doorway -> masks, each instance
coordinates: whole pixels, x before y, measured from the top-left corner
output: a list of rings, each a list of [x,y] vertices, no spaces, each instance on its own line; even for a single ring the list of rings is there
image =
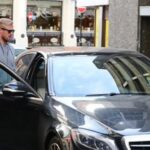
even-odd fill
[[[146,55],[146,56],[150,57],[150,17],[141,17],[141,35],[140,48],[140,52]]]

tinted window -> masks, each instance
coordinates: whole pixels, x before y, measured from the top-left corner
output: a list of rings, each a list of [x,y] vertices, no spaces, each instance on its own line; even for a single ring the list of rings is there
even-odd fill
[[[39,93],[43,98],[45,94],[45,63],[43,59],[41,59],[37,62],[32,78],[32,84],[31,82],[32,87],[38,92],[36,93]]]
[[[33,59],[35,55],[36,54],[28,54],[23,56],[16,62],[16,66],[17,70],[16,71],[18,75],[24,78],[25,76],[25,74],[29,66],[29,65]]]
[[[127,55],[123,56],[118,55],[110,58],[110,55],[92,55],[94,56],[88,55],[77,55],[75,56],[57,56],[53,57],[53,71],[52,75],[53,79],[53,85],[56,95],[61,96],[81,96],[97,94],[121,93],[145,93],[150,94],[150,61],[144,57],[140,56],[132,56]],[[50,74],[49,77],[50,79]]]

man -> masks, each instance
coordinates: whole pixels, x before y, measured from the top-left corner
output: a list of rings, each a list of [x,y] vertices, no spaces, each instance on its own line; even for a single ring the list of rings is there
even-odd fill
[[[0,21],[0,61],[7,65],[10,68],[15,71],[15,57],[14,53],[15,51],[11,45],[10,46],[9,42],[13,37],[14,30],[13,25],[13,23],[11,19],[5,18],[1,18]]]
[[[12,20],[11,20],[7,18],[1,18],[0,21],[0,62],[1,62],[5,64],[11,69],[15,71],[15,60],[14,51],[13,47],[9,44],[9,42],[13,37],[14,27],[13,29],[13,24]],[[1,91],[4,84],[7,83],[11,81],[11,77],[6,74],[1,68],[0,71],[0,91]]]

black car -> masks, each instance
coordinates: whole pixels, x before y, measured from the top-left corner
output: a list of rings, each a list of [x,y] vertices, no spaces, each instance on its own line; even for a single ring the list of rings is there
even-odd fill
[[[0,149],[27,150],[94,150],[146,150],[150,149],[150,62],[149,58],[137,52],[131,51],[109,49],[83,48],[53,48],[30,50],[23,53],[16,59],[17,75],[0,63],[0,69],[5,71],[11,78],[11,82],[1,85],[0,110],[1,119],[0,124]]]

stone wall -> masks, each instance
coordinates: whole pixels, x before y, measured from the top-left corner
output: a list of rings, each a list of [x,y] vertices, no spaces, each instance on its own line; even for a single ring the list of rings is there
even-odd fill
[[[110,47],[123,48],[134,50],[137,50],[138,38],[138,0],[110,0],[109,9],[109,45]]]

